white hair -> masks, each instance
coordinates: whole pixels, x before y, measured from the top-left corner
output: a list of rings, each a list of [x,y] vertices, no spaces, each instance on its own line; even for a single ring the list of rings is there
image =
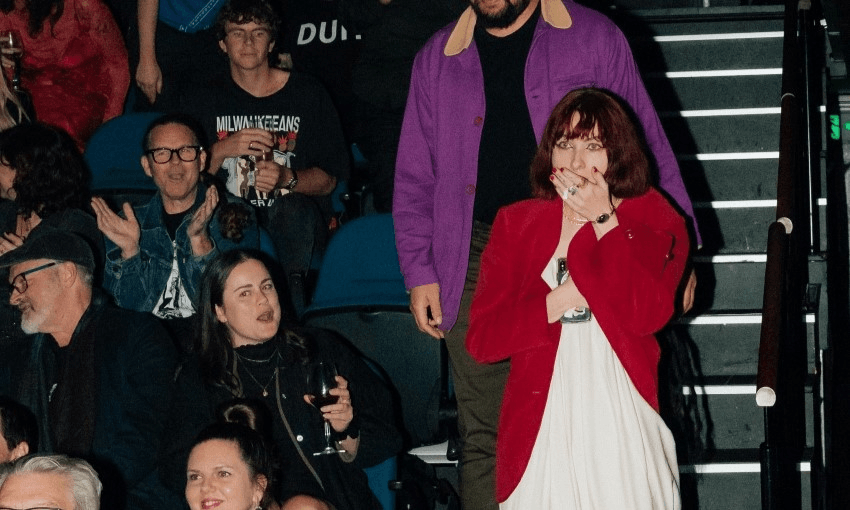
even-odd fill
[[[67,477],[70,482],[75,504],[74,510],[100,510],[100,497],[102,486],[97,474],[88,462],[81,459],[73,458],[63,455],[36,455],[21,458],[14,462],[5,466],[0,472],[0,490],[8,478],[13,475],[29,473],[58,474]]]

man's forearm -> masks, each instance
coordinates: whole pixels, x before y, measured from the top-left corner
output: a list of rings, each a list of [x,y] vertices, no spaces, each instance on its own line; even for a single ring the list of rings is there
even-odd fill
[[[138,21],[139,41],[139,57],[140,61],[156,61],[156,56],[155,47],[156,27],[158,16],[158,10],[159,0],[138,0],[137,17]]]
[[[318,167],[312,167],[297,171],[297,184],[292,191],[313,196],[326,196],[333,192],[337,183],[337,179]],[[284,187],[291,180],[293,175],[291,170],[285,169],[280,176],[278,183],[278,187]]]

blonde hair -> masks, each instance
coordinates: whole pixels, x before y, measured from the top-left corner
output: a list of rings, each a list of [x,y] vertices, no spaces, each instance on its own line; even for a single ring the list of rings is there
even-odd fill
[[[20,101],[17,96],[9,87],[6,79],[3,76],[0,80],[0,131],[6,130],[19,124],[28,118]],[[17,108],[17,118],[15,118],[6,106],[8,102],[12,102]]]

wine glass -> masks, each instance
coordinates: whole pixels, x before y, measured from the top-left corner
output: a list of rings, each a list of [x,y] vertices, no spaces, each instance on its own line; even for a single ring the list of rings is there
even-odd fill
[[[23,49],[23,45],[21,37],[18,31],[14,30],[4,30],[0,32],[0,51],[5,56],[12,59],[14,64],[14,73],[12,82],[15,87],[20,86],[20,66]]]
[[[330,394],[330,390],[336,388],[338,384],[336,380],[337,373],[335,365],[331,363],[318,362],[309,375],[308,384],[310,392],[310,401],[321,413],[321,407],[337,403],[339,397],[335,395]],[[324,420],[325,448],[321,451],[313,453],[314,456],[344,453],[346,450],[338,450],[332,447],[331,442],[331,428],[328,420]]]

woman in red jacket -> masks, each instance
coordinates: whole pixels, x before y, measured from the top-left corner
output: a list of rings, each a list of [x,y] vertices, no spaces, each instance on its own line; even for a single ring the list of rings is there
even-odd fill
[[[651,185],[649,165],[642,142],[626,111],[610,93],[595,88],[570,92],[553,110],[530,170],[534,198],[501,209],[482,259],[466,345],[473,357],[484,363],[511,358],[511,368],[501,411],[497,449],[497,497],[503,509],[554,508],[659,510],[679,508],[678,470],[673,437],[658,414],[657,368],[660,349],[654,336],[669,320],[674,312],[676,292],[688,259],[689,241],[684,220]]]

